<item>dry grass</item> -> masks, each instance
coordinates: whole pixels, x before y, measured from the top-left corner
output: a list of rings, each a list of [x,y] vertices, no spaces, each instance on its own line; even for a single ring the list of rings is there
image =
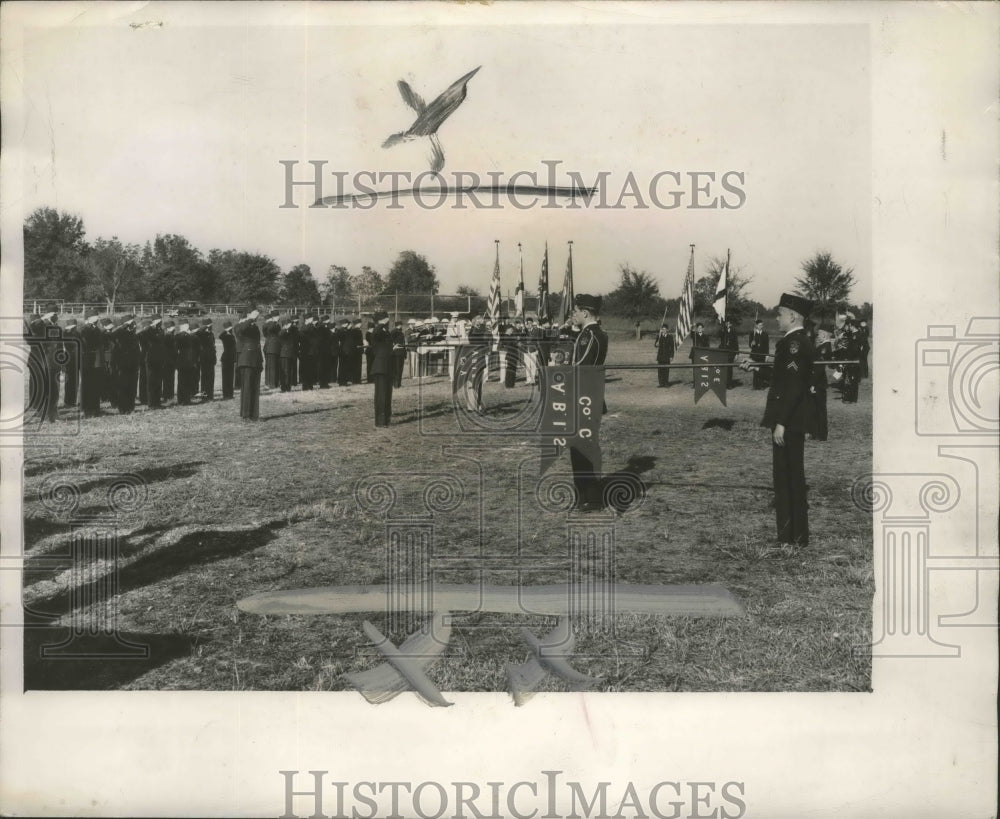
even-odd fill
[[[42,627],[25,632],[28,687],[171,689],[335,690],[346,687],[342,675],[378,662],[359,628],[366,617],[385,629],[384,615],[262,617],[237,611],[235,602],[259,591],[385,582],[385,526],[378,514],[360,508],[354,496],[357,481],[375,473],[452,474],[467,487],[463,505],[434,519],[434,556],[448,562],[441,581],[477,582],[479,545],[491,556],[513,555],[517,548],[518,464],[528,480],[521,524],[521,552],[538,560],[520,576],[523,583],[557,582],[567,577],[559,562],[566,553],[566,516],[533,507],[530,483],[537,474],[535,450],[525,436],[462,436],[451,414],[448,384],[439,377],[395,392],[393,427],[375,431],[370,385],[263,396],[261,423],[242,424],[234,401],[93,419],[57,454],[27,445],[25,477],[25,602]],[[672,387],[657,390],[655,371],[609,371],[607,418],[602,428],[605,471],[637,473],[648,487],[644,503],[615,521],[617,573],[621,582],[665,584],[714,583],[727,587],[747,608],[746,618],[727,620],[618,615],[614,631],[580,633],[573,662],[583,672],[600,676],[607,691],[864,691],[870,687],[870,661],[857,659],[851,648],[871,641],[871,520],[850,503],[851,482],[871,467],[871,396],[867,383],[856,406],[830,401],[830,441],[806,444],[813,539],[807,551],[774,545],[768,433],[757,426],[765,395],[742,384],[723,408],[710,395],[694,406],[688,372],[676,370]],[[39,661],[37,646],[57,641],[74,616],[72,589],[82,581],[54,558],[67,552],[70,518],[45,508],[37,495],[45,478],[71,472],[81,491],[76,515],[105,512],[110,473],[135,473],[149,486],[148,502],[119,518],[118,627],[128,639],[152,646],[149,661]],[[505,663],[526,660],[520,626],[542,635],[553,623],[542,616],[461,615],[445,654],[430,673],[442,690],[500,690],[506,687]],[[496,417],[528,401],[527,386],[508,391],[493,382],[484,395]],[[652,341],[613,340],[610,362],[653,361]],[[515,583],[516,575],[501,562],[481,576],[488,582]],[[419,511],[420,501],[399,479],[399,509]],[[443,447],[474,443],[470,461]],[[554,468],[568,472],[568,458]]]

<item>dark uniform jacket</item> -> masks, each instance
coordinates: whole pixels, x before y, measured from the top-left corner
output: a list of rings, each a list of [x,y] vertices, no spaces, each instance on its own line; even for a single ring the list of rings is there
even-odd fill
[[[392,337],[387,327],[383,325],[378,325],[369,335],[370,367],[369,372],[373,375],[389,375],[393,373]]]
[[[103,369],[107,364],[103,332],[93,324],[85,324],[80,330],[80,338],[82,346],[81,365],[82,369]]]
[[[235,361],[236,355],[236,340],[231,327],[220,332],[219,339],[222,345],[222,349],[221,362],[226,363]]]
[[[656,335],[654,343],[657,349],[657,363],[660,364],[670,363],[675,354],[675,344],[673,332],[665,335]]]
[[[237,367],[248,367],[258,369],[263,369],[263,355],[260,342],[261,338],[261,332],[256,322],[248,318],[243,318],[235,325],[234,332],[239,342],[237,349]]]
[[[298,350],[298,332],[294,325],[287,328],[282,328],[279,333],[279,356],[283,359],[296,359]]]
[[[748,342],[751,355],[757,357],[752,360],[764,361],[763,357],[770,353],[769,335],[764,331],[757,332],[753,331],[749,336]]]
[[[278,355],[280,351],[279,333],[281,328],[277,320],[273,319],[269,319],[264,322],[263,333],[264,342],[263,351],[264,355]]]
[[[176,335],[175,340],[177,355],[176,365],[178,370],[197,368],[200,360],[200,346],[196,338],[189,332],[179,331]]]
[[[605,331],[595,322],[584,327],[577,336],[574,342],[571,361],[573,365],[595,366],[604,364],[608,349],[608,337]]]
[[[157,326],[147,326],[138,331],[137,335],[147,364],[156,367],[165,364],[168,356],[167,341],[162,328]]]
[[[135,332],[127,324],[116,328],[111,332],[114,346],[114,358],[116,366],[121,369],[137,368],[140,362],[141,354],[140,344]]]
[[[216,352],[215,337],[211,327],[200,327],[194,335],[199,345],[199,362],[203,365],[214,365],[217,360]]]
[[[724,328],[720,334],[719,349],[722,349],[735,352],[739,350],[739,344],[738,335],[735,330],[731,330]]]
[[[806,332],[801,327],[787,334],[776,343],[771,385],[767,397],[765,410],[761,425],[772,429],[779,424],[788,429],[809,433],[814,432],[815,421],[809,396],[814,374],[815,350]]]
[[[703,331],[699,333],[697,331],[692,333],[692,346],[688,357],[693,361],[695,360],[698,350],[698,349],[709,348],[709,340],[707,335]]]

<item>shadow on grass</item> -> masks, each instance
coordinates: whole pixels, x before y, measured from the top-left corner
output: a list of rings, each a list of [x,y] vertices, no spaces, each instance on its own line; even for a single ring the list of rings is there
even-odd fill
[[[67,466],[65,459],[46,457],[48,458],[34,458],[25,462],[23,474],[27,478],[51,472],[66,470]],[[73,467],[89,466],[98,462],[101,458],[95,454],[71,463]]]
[[[315,414],[353,408],[356,405],[350,404],[345,404],[341,405],[337,405],[297,411],[259,417],[259,423],[262,423],[285,418],[294,417],[311,414]]]
[[[139,559],[119,570],[117,594],[123,594],[216,561],[241,555],[266,545],[275,538],[277,530],[287,525],[287,521],[276,521],[251,532],[193,532],[184,536],[174,545],[164,547]],[[81,583],[24,607],[25,622],[36,624],[50,623],[81,605],[106,600],[110,590],[108,577],[103,576],[89,582]]]
[[[204,638],[177,634],[122,633],[118,636],[124,641],[124,645],[110,635],[83,635],[71,640],[71,631],[68,627],[24,628],[24,690],[115,690],[136,679],[145,673],[175,659],[190,655],[197,639],[204,642]],[[42,656],[42,646],[48,646],[50,654],[61,643],[64,656]],[[136,646],[147,648],[147,656],[120,656],[129,648],[134,654]],[[65,656],[69,652],[85,656]]]
[[[708,429],[717,428],[729,431],[733,428],[735,421],[731,419],[713,418],[705,421],[701,428],[704,429]]]
[[[129,471],[128,474],[138,477],[142,483],[147,485],[173,479],[190,477],[198,472],[197,467],[204,465],[205,461],[191,461],[172,465],[152,467]],[[94,489],[115,483],[122,477],[123,471],[118,471],[110,473],[95,475],[94,479],[81,482],[75,488],[81,496]],[[32,497],[25,500],[33,500]]]

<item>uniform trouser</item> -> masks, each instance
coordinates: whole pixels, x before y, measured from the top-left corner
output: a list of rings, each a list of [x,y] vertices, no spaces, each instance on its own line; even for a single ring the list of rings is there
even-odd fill
[[[515,386],[517,369],[518,356],[513,350],[506,351],[504,377],[504,383],[506,388],[511,388]]]
[[[786,429],[784,433],[784,446],[772,445],[773,485],[774,485],[777,538],[779,542],[806,545],[809,537],[808,526],[808,511],[804,465],[804,431]]]
[[[666,362],[662,362],[657,371],[658,373],[658,385],[661,387],[669,386],[669,367],[663,366],[662,365],[671,363],[668,361]]]
[[[322,353],[315,359],[316,363],[315,368],[316,375],[316,379],[320,388],[328,388],[330,384],[330,356],[326,353]]]
[[[124,414],[132,412],[135,408],[139,374],[139,364],[137,363],[120,364],[115,379],[116,394],[114,398],[114,402],[119,412]]]
[[[64,406],[69,407],[77,406],[78,398],[79,372],[78,361],[71,359],[64,370]]]
[[[29,406],[35,410],[38,420],[47,420],[51,422],[56,421],[59,395],[59,368],[40,359],[38,370],[30,369],[29,388]]]
[[[164,376],[163,371],[163,366],[158,363],[151,363],[147,361],[145,368],[146,394],[146,402],[149,407],[157,407],[161,406],[162,400],[162,388]]]
[[[161,396],[163,400],[174,398],[175,396],[176,370],[176,366],[172,364],[167,364],[163,366],[163,376]]]
[[[177,404],[190,404],[192,398],[197,388],[198,380],[198,369],[196,365],[187,365],[177,369]]]
[[[401,388],[402,376],[405,364],[405,357],[401,356],[397,356],[393,361],[394,373],[394,387]]]
[[[854,403],[858,398],[859,380],[858,368],[854,365],[845,365],[844,370],[842,393],[841,397],[843,402]]]
[[[145,359],[140,359],[138,374],[138,403],[143,404],[147,402],[148,395],[147,372]]]
[[[573,473],[573,479],[577,490],[579,503],[602,505],[602,483],[601,479],[602,455],[599,444],[595,444],[588,448],[570,447],[570,457]]]
[[[234,394],[235,363],[234,359],[224,357],[221,362],[221,385],[223,398],[232,398]]]
[[[329,380],[331,384],[336,383],[340,384],[339,375],[339,362],[340,360],[339,355],[331,355],[329,367]]]
[[[261,369],[254,367],[239,367],[241,390],[240,414],[241,418],[255,420],[259,419],[259,402]]]
[[[338,374],[337,381],[340,386],[345,386],[351,380],[353,363],[348,355],[340,355],[338,362]]]
[[[528,351],[525,356],[525,367],[526,381],[531,384],[537,380],[539,363],[538,353],[534,351]]]
[[[214,400],[215,370],[215,360],[210,361],[206,360],[200,363],[200,390],[205,396],[207,400]]]
[[[264,373],[264,385],[270,388],[274,388],[278,386],[279,382],[278,369],[279,371],[279,355],[275,353],[267,353],[264,357],[265,362]]]
[[[726,367],[727,373],[727,388],[732,388],[734,385],[734,373],[736,368],[732,366]],[[736,354],[731,352],[727,354],[727,363],[732,364],[735,360]]]
[[[81,370],[80,402],[84,415],[89,417],[99,415],[105,370],[103,366],[98,367],[86,367]]]
[[[371,371],[373,358],[371,354],[366,353],[365,356],[366,368],[365,372],[367,383],[374,383],[374,378]],[[359,382],[360,380],[360,361],[359,363]]]
[[[361,354],[355,354],[351,360],[351,368],[348,380],[353,382],[355,384],[360,384],[362,381],[362,358]]]
[[[392,375],[387,374],[376,374],[372,376],[374,383],[374,393],[375,427],[381,427],[389,426],[391,414],[392,392]]]
[[[754,390],[765,388],[767,379],[767,367],[759,366],[753,369],[752,382],[752,386]],[[751,360],[762,364],[765,359],[759,356],[751,356]]]
[[[283,392],[291,391],[293,375],[293,366],[294,360],[290,358],[280,358],[278,374],[280,390]]]
[[[316,358],[310,355],[301,357],[299,361],[299,372],[303,390],[312,390],[316,382]]]

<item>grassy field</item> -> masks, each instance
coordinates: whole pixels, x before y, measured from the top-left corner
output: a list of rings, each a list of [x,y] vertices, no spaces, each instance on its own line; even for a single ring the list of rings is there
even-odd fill
[[[537,450],[524,436],[462,436],[453,416],[447,378],[429,377],[395,391],[393,426],[374,430],[371,385],[262,396],[260,423],[241,422],[236,400],[89,419],[58,453],[28,441],[25,456],[25,607],[25,682],[27,688],[330,690],[349,688],[342,674],[371,667],[379,661],[360,628],[364,618],[387,630],[385,614],[264,617],[240,612],[235,602],[261,591],[386,582],[385,522],[355,500],[357,481],[379,473],[451,474],[466,487],[466,502],[434,519],[434,557],[449,560],[445,581],[512,583],[515,577],[501,566],[480,575],[475,559],[480,545],[492,557],[522,553],[538,558],[538,568],[523,572],[521,583],[553,583],[566,577],[553,567],[566,552],[566,514],[525,506],[517,534],[518,472],[537,477]],[[637,474],[647,487],[643,504],[615,519],[617,579],[630,584],[721,584],[744,604],[746,617],[725,620],[620,614],[613,633],[597,630],[579,635],[572,664],[600,679],[604,691],[868,691],[871,662],[863,648],[870,640],[873,585],[870,516],[852,505],[851,485],[871,470],[871,388],[865,381],[856,406],[829,400],[830,441],[806,443],[812,541],[805,551],[775,546],[768,432],[758,426],[765,392],[753,392],[745,373],[724,408],[711,394],[693,404],[690,371],[674,370],[672,387],[657,390],[655,371],[608,371],[608,414],[601,428],[605,470]],[[84,518],[105,513],[116,474],[137,475],[149,492],[118,515],[117,626],[124,639],[151,647],[148,659],[41,659],[40,646],[61,642],[74,621],[96,616],[91,595],[111,567],[96,558],[74,573],[66,558],[73,528]],[[540,617],[472,613],[458,618],[448,649],[428,674],[443,691],[505,690],[505,664],[527,658],[518,627],[542,634],[553,622]],[[492,418],[515,412],[531,400],[531,389],[521,382],[511,391],[492,381],[483,394]],[[653,362],[653,342],[613,338],[608,364]],[[77,497],[61,506],[41,497],[61,475],[75,485]],[[401,491],[397,501],[404,513],[415,500]],[[107,641],[85,637],[76,644],[101,648]],[[554,469],[569,471],[566,455]]]

